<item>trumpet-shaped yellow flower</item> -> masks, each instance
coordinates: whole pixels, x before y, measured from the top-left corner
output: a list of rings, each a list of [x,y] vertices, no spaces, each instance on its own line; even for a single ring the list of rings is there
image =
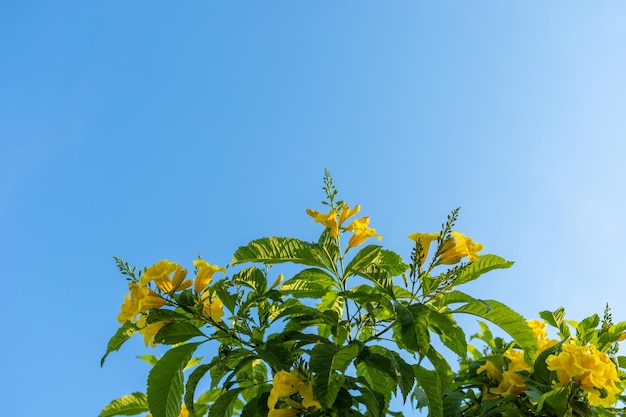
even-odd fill
[[[193,261],[195,265],[198,269],[194,284],[194,289],[196,293],[199,293],[206,289],[212,280],[214,273],[219,271],[226,274],[225,268],[215,265],[211,265],[207,262],[200,259],[198,259]]]
[[[622,389],[617,386],[620,380],[615,366],[609,357],[603,352],[598,351],[594,345],[579,346],[572,342],[563,344],[559,355],[551,355],[545,360],[549,370],[556,371],[559,386],[565,386],[573,380],[578,384],[581,389],[587,392],[589,403],[594,406],[599,405],[606,407],[613,405],[617,401]],[[602,399],[602,390],[606,391],[606,396]]]
[[[320,223],[331,230],[331,235],[333,238],[337,238],[339,233],[339,224],[337,218],[338,212],[332,208],[328,213],[321,213],[315,210],[307,209],[306,211],[309,216],[313,217],[315,222]]]
[[[216,322],[221,322],[224,314],[223,308],[223,304],[218,297],[210,297],[210,293],[208,291],[203,298],[202,302],[203,304],[203,313],[210,318]]]
[[[346,220],[352,217],[358,213],[359,213],[360,209],[360,205],[357,205],[352,209],[351,210],[348,204],[344,204],[342,207],[339,217],[339,226],[341,227]]]
[[[436,240],[440,237],[440,233],[421,233],[417,232],[408,235],[409,239],[410,239],[416,242],[419,242],[421,246],[421,250],[419,255],[423,262],[428,255],[429,248],[432,241]]]
[[[169,275],[176,270],[179,265],[175,262],[171,262],[166,259],[158,262],[154,264],[145,270],[141,277],[139,284],[144,285],[152,281],[160,280],[165,278],[169,278]]]
[[[302,406],[307,409],[312,408],[315,410],[321,409],[321,405],[318,401],[314,399],[313,393],[313,389],[312,384],[302,384],[299,389],[299,392],[302,397]]]
[[[272,411],[277,403],[279,398],[289,396],[297,392],[302,384],[301,378],[286,371],[280,370],[282,371],[277,372],[272,383],[272,387],[267,403],[269,410]]]
[[[506,369],[503,371],[490,361],[486,361],[485,365],[478,368],[476,373],[486,372],[491,379],[499,383],[497,387],[489,389],[487,398],[491,398],[489,395],[497,395],[501,396],[516,395],[523,393],[527,388],[523,378],[517,372],[525,370],[530,370],[530,366],[524,361],[524,351],[509,349],[503,355],[509,359]]]
[[[349,225],[346,228],[346,230],[354,232],[349,241],[346,251],[352,248],[360,245],[364,242],[371,237],[377,237],[379,241],[383,237],[379,234],[377,234],[375,229],[368,226],[370,219],[368,215],[359,219],[355,220]]]
[[[553,339],[549,339],[546,330],[545,332],[546,323],[540,320],[529,320],[528,323],[537,339],[538,345],[538,354],[558,343],[558,341]]]
[[[145,312],[153,308],[159,308],[166,304],[166,301],[149,288],[135,283],[130,283],[129,286],[130,294],[126,294],[124,302],[121,306],[121,311],[118,315],[118,321],[122,323],[129,321],[137,322],[137,314]]]
[[[475,373],[479,374],[483,372],[486,372],[489,378],[498,382],[502,381],[502,370],[493,363],[491,361],[487,360],[484,365],[480,366]]]
[[[145,325],[146,317],[144,314],[138,323],[141,328],[139,329],[139,333],[144,335],[144,342],[146,346],[155,347],[154,337],[162,327],[169,323],[168,321],[162,321],[153,323]]]
[[[456,264],[464,257],[468,257],[470,262],[478,261],[477,253],[485,248],[479,243],[478,243],[458,232],[451,232],[451,237],[444,242],[438,262],[438,264]]]

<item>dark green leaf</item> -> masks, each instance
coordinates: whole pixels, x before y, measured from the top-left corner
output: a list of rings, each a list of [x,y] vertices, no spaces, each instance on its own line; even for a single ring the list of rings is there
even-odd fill
[[[190,374],[185,387],[184,403],[185,403],[190,416],[191,417],[196,417],[194,402],[195,392],[197,386],[200,381],[211,368],[214,364],[204,364],[199,366]]]
[[[156,365],[151,370],[148,377],[148,403],[153,417],[177,417],[181,408],[183,389],[183,370],[191,358],[193,353],[200,343],[190,343],[173,348],[165,353]]]
[[[235,253],[231,265],[246,263],[254,263],[275,264],[289,262],[306,265],[324,267],[324,265],[317,255],[315,245],[293,238],[270,237],[252,241],[246,246],[240,247]]]
[[[242,390],[241,388],[236,388],[231,390],[223,392],[217,399],[210,408],[209,411],[208,417],[222,417],[231,416],[233,409],[238,398],[239,394]]]
[[[406,307],[397,301],[394,305],[397,324],[395,328],[399,336],[400,342],[411,352],[418,352],[423,355],[427,352],[430,345],[430,335],[428,329],[428,317],[431,309],[422,304],[414,304]]]
[[[315,398],[323,405],[328,407],[332,406],[343,383],[344,378],[342,374],[348,366],[356,357],[359,351],[359,347],[355,344],[350,344],[341,348],[331,344],[318,344],[311,350],[310,365],[310,370],[316,374],[314,381],[314,390]]]
[[[162,321],[188,320],[188,317],[178,312],[172,310],[162,309],[150,309],[146,321],[147,324],[151,324]]]
[[[154,339],[155,343],[159,343],[171,345],[184,342],[194,337],[202,336],[206,337],[206,335],[195,326],[188,322],[184,322],[172,322],[165,325],[155,334]]]
[[[260,387],[257,396],[249,401],[247,403],[243,408],[241,413],[241,417],[267,417],[269,410],[267,404],[269,393],[271,389],[271,385],[267,384]]]
[[[149,411],[146,395],[140,392],[136,392],[129,395],[114,400],[102,409],[102,410],[98,417],[110,417],[122,415],[135,415],[140,413]]]
[[[111,338],[108,343],[106,351],[104,355],[101,359],[101,366],[103,365],[105,360],[109,353],[119,350],[119,349],[132,335],[138,331],[138,327],[134,323],[127,321],[121,326]]]

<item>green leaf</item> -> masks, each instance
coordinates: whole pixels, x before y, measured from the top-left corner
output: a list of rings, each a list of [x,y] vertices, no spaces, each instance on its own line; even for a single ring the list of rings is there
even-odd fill
[[[429,326],[439,337],[442,343],[460,357],[461,359],[466,357],[467,351],[467,345],[466,336],[463,330],[449,314],[443,314],[437,311],[431,309],[429,316]]]
[[[428,329],[428,317],[431,309],[422,304],[414,304],[406,307],[399,302],[395,302],[394,306],[397,324],[395,330],[399,337],[401,343],[411,352],[418,352],[423,355],[427,352],[430,345],[430,335]]]
[[[335,280],[325,271],[317,268],[309,268],[298,273],[293,277],[282,284],[279,288],[280,292],[292,295],[298,298],[320,298],[333,288],[339,289]]]
[[[212,368],[213,364],[204,364],[199,366],[190,374],[185,387],[184,403],[185,403],[190,416],[190,417],[194,417],[196,416],[194,403],[195,391],[198,384],[208,371]]]
[[[234,313],[237,299],[236,295],[231,294],[228,290],[228,286],[230,285],[230,279],[222,279],[214,283],[212,288],[215,290],[217,295],[222,302],[225,307],[232,313]]]
[[[441,389],[445,392],[449,388],[453,381],[454,375],[451,367],[442,355],[438,352],[431,346],[426,356],[432,364],[436,373],[441,384]]]
[[[269,410],[267,404],[269,393],[271,389],[271,385],[267,384],[259,387],[259,391],[256,397],[251,399],[243,408],[241,412],[241,417],[267,417]]]
[[[231,279],[231,284],[238,285],[243,285],[248,287],[252,289],[256,292],[260,294],[265,292],[267,288],[267,281],[264,273],[254,266],[252,266],[242,270],[234,275]]]
[[[102,367],[108,354],[119,349],[131,336],[139,330],[137,326],[133,322],[127,321],[121,326],[111,338],[108,343],[106,351],[104,355],[101,359],[101,365]]]
[[[177,417],[180,411],[183,391],[183,370],[191,358],[194,351],[202,343],[190,343],[173,348],[165,353],[156,365],[151,370],[148,377],[148,387],[147,391],[148,399],[148,403],[153,417]]]
[[[620,368],[625,369],[626,369],[626,356],[617,356],[617,360]]]
[[[161,309],[150,309],[146,321],[147,324],[151,324],[162,321],[166,321],[187,320],[190,318],[180,313],[173,310]]]
[[[397,384],[395,378],[390,376],[391,368],[390,360],[381,355],[373,354],[370,357],[356,364],[357,376],[363,378],[368,382],[368,386],[373,391],[380,394],[378,407],[382,410],[383,415],[387,408],[391,399],[391,394],[396,391]],[[382,368],[385,362],[389,367],[386,369]]]
[[[140,392],[136,392],[129,395],[114,400],[104,407],[98,417],[109,417],[123,415],[135,415],[140,413],[149,411],[146,395]]]
[[[355,387],[360,391],[362,395],[354,398],[359,402],[365,405],[367,410],[366,416],[379,417],[385,414],[385,398],[380,392],[376,391],[371,387],[369,382],[362,375],[357,380],[361,383]]]
[[[331,344],[318,344],[312,349],[310,359],[310,368],[312,372],[316,374],[313,383],[314,394],[316,399],[324,406],[331,407],[335,400],[344,380],[343,374],[348,366],[356,357],[359,352],[359,347],[355,344],[350,344],[341,348]]]
[[[419,385],[424,392],[428,401],[428,411],[429,409],[428,417],[443,417],[443,400],[444,394],[442,389],[441,382],[436,372],[431,370],[428,370],[419,365],[414,365],[413,369]]]
[[[137,358],[138,358],[153,366],[157,363],[159,359],[155,356],[153,355],[147,354],[145,355],[137,356]]]
[[[466,266],[456,278],[454,285],[460,285],[476,279],[485,273],[495,269],[510,268],[514,263],[498,256],[490,254],[485,255],[478,256],[478,261],[473,262]]]
[[[347,277],[354,274],[364,269],[369,266],[373,265],[377,265],[380,260],[381,256],[380,252],[381,252],[382,247],[377,245],[368,245],[360,250],[349,263],[346,268],[344,276]]]
[[[233,409],[238,398],[239,394],[242,390],[241,388],[236,388],[231,390],[224,392],[220,395],[210,408],[209,411],[208,417],[222,417],[231,416]]]
[[[412,367],[396,352],[387,350],[387,355],[391,361],[392,366],[396,377],[396,381],[405,402],[407,397],[410,393],[415,383],[415,376]]]
[[[251,241],[247,246],[243,246],[237,249],[231,262],[231,266],[244,263],[254,263],[275,264],[289,262],[306,265],[324,267],[324,265],[317,255],[315,245],[293,238],[269,237]]]
[[[526,320],[519,314],[505,305],[495,300],[476,300],[463,305],[452,312],[455,313],[464,313],[473,315],[490,321],[498,326],[511,336],[520,347],[524,350],[526,355],[534,357],[537,347],[537,343],[536,338]],[[489,308],[484,305],[487,304]]]
[[[409,267],[408,265],[403,262],[401,256],[391,250],[381,249],[380,254],[380,259],[377,265],[380,268],[388,272],[392,276],[398,276],[405,272]]]
[[[186,322],[171,322],[162,327],[153,338],[156,343],[161,343],[171,345],[184,342],[194,337],[201,336],[208,337],[193,324]]]
[[[562,339],[567,339],[570,335],[570,330],[567,324],[564,319],[565,317],[565,312],[563,307],[559,307],[558,309],[553,312],[547,311],[543,311],[539,313],[539,316],[548,324],[559,329]]]

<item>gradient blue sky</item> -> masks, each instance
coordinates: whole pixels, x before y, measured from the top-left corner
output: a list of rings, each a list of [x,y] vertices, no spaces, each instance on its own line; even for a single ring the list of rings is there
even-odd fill
[[[388,247],[407,257],[412,243],[405,236],[414,231],[436,231],[451,209],[462,206],[458,229],[485,245],[486,251],[517,261],[513,269],[491,273],[466,290],[476,297],[500,299],[531,319],[541,310],[564,306],[573,320],[602,310],[609,301],[617,320],[626,320],[623,250],[626,163],[626,4],[619,1],[590,2],[416,1],[237,1],[4,1],[0,6],[0,234],[5,317],[0,355],[0,415],[68,417],[95,416],[111,399],[144,388],[148,366],[133,357],[145,353],[140,339],[129,343],[100,369],[99,360],[118,325],[115,319],[127,288],[111,258],[115,255],[142,267],[165,257],[189,265],[199,253],[212,263],[227,264],[236,248],[252,239],[273,234],[315,239],[320,231],[303,210],[320,207],[323,167],[330,169],[344,200],[361,205]]]

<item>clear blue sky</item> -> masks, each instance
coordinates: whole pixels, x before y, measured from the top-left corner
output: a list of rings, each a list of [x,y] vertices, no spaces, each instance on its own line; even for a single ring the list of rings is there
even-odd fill
[[[4,319],[0,352],[0,416],[94,417],[109,400],[145,387],[147,366],[133,357],[145,353],[141,340],[130,343],[99,366],[107,341],[117,327],[116,316],[127,289],[111,258],[115,255],[141,267],[167,257],[189,266],[198,253],[211,262],[227,265],[234,249],[252,239],[273,234],[314,240],[320,231],[303,210],[320,207],[323,167],[329,168],[345,201],[363,206],[386,246],[408,257],[411,245],[405,235],[417,231],[436,231],[451,209],[462,206],[458,229],[484,244],[486,251],[517,261],[512,270],[493,272],[467,290],[476,297],[499,299],[532,319],[541,310],[564,306],[573,320],[599,311],[609,302],[617,320],[626,320],[623,240],[626,167],[626,6],[623,2],[379,1],[105,1],[4,1],[0,6],[0,229]]]

